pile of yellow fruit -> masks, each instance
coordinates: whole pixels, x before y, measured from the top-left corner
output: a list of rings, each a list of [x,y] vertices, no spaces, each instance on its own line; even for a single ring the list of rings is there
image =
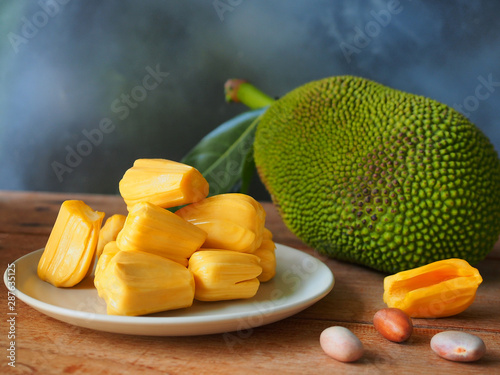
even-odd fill
[[[222,194],[208,197],[208,183],[199,171],[185,164],[163,159],[139,159],[127,170],[119,184],[120,193],[127,205],[128,216],[116,214],[109,217],[101,228],[105,214],[92,209],[82,201],[71,200],[63,202],[38,266],[38,277],[57,287],[73,287],[93,272],[95,261],[94,284],[100,297],[106,301],[108,314],[136,316],[191,306],[194,299],[201,301],[213,301],[249,298],[256,294],[261,283],[274,278],[276,266],[275,247],[271,233],[265,226],[265,212],[261,204],[248,195],[236,193]],[[166,209],[183,206],[174,213]]]

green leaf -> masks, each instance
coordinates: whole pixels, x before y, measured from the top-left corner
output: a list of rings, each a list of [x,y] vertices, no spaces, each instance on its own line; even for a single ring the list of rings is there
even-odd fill
[[[247,157],[245,158],[242,173],[241,185],[240,192],[245,194],[249,194],[249,189],[252,178],[256,169],[255,161],[253,153],[253,143],[250,149],[247,154]]]
[[[235,185],[247,186],[252,175],[254,167],[253,161],[253,145],[255,133],[260,116],[267,108],[262,108],[241,114],[222,124],[207,135],[180,161],[192,166],[199,170],[211,185],[209,195],[231,192]],[[245,181],[241,180],[245,175]]]

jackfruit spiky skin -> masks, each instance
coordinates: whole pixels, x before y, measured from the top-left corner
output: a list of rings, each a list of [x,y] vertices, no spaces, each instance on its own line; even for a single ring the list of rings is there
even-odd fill
[[[254,155],[259,174],[288,228],[307,244],[332,257],[361,264],[390,274],[447,258],[462,258],[473,264],[484,258],[492,248],[500,233],[500,162],[492,144],[478,128],[454,109],[428,98],[398,91],[366,79],[350,76],[337,76],[309,83],[294,90],[272,104],[264,114],[258,126],[254,146]]]

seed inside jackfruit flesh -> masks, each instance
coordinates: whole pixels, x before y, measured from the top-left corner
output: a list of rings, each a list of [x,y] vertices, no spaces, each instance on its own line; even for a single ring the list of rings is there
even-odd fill
[[[71,287],[77,284],[92,271],[100,227],[105,214],[92,209],[82,201],[74,200],[69,200],[62,203],[55,223],[53,227],[37,268],[37,273],[40,279],[48,282],[57,287]]]

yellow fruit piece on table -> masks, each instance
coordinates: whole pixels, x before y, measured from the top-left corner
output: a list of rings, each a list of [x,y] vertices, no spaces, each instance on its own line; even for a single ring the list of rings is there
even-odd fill
[[[109,264],[102,271],[97,288],[99,296],[104,299],[107,305],[107,313],[111,315],[122,315],[133,316],[149,314],[162,311],[183,308],[191,306],[193,302],[195,286],[193,276],[187,268],[174,261],[153,254],[137,251],[119,251],[109,260]]]
[[[263,239],[261,246],[252,254],[260,258],[260,265],[262,268],[262,273],[258,276],[259,282],[266,282],[270,280],[275,276],[276,272],[276,265],[275,244],[272,240],[265,238],[267,239]]]
[[[207,196],[209,191],[209,184],[198,170],[185,164],[163,159],[139,159],[134,162],[134,166],[128,169],[119,183],[119,190],[128,208],[140,202],[149,202],[164,208],[174,207],[191,203],[201,200]]]
[[[103,251],[101,255],[98,259],[96,265],[94,275],[94,284],[97,289],[99,289],[100,278],[102,274],[104,269],[106,268],[110,261],[120,250],[117,245],[115,241],[109,241],[104,247]]]
[[[203,229],[207,234],[207,238],[202,247],[230,250],[248,253],[254,252],[261,245],[263,234],[266,214],[261,204],[248,195],[236,193],[229,193],[212,196],[201,201],[184,207],[176,212],[176,214],[191,223]]]
[[[57,287],[71,287],[77,284],[92,271],[97,243],[102,221],[105,215],[103,212],[95,211],[83,202],[79,200],[68,200],[63,202],[38,265],[37,272],[39,278]]]
[[[187,259],[202,245],[205,240],[207,235],[203,230],[188,222],[171,212],[162,208],[147,202],[143,202],[133,206],[130,210],[122,230],[118,234],[116,242],[120,250],[127,251],[142,251],[158,255],[178,262],[184,266],[188,264]]]
[[[431,263],[427,265],[405,271],[384,278],[384,293],[383,298],[387,306],[401,309],[411,317],[418,318],[435,318],[455,315],[463,311],[473,303],[478,286],[482,283],[482,278],[477,269],[471,266],[465,260],[453,258]]]
[[[96,260],[100,257],[106,244],[112,241],[116,240],[118,234],[122,229],[126,219],[126,216],[118,214],[115,214],[108,218],[105,222],[99,233],[99,235],[96,252]]]
[[[202,301],[213,301],[239,299],[250,298],[256,294],[260,284],[257,278],[262,272],[258,257],[254,255],[227,250],[205,250],[196,252],[190,257],[188,269],[194,274],[195,286],[195,299]]]

